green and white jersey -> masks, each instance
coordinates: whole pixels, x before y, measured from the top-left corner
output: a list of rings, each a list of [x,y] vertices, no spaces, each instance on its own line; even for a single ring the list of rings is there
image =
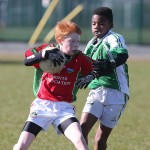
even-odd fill
[[[84,53],[89,56],[93,59],[95,60],[102,59],[109,59],[109,58],[105,49],[103,46],[104,42],[105,44],[106,42],[109,47],[109,50],[111,53],[114,59],[117,57],[117,54],[124,53],[128,54],[127,48],[125,44],[125,42],[123,36],[114,32],[113,32],[110,30],[103,38],[99,39],[97,39],[97,43],[95,45],[93,44],[95,40],[94,38],[91,39],[87,45]],[[116,89],[128,95],[129,95],[129,79],[128,70],[128,66],[127,64],[123,64],[116,68],[112,74],[106,76],[102,76],[93,80],[89,85],[88,87],[91,89],[94,89],[102,86],[105,87]]]

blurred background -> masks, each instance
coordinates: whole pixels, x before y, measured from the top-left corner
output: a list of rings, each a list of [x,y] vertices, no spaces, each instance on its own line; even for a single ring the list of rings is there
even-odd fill
[[[84,34],[81,36],[81,42],[85,43],[92,37],[91,28],[91,18],[93,10],[98,7],[103,6],[107,6],[112,8],[114,16],[114,31],[118,32],[124,36],[127,44],[131,44],[146,45],[150,44],[150,1],[148,0],[89,0],[59,0],[59,1],[48,19],[45,24],[44,27],[37,38],[36,42],[43,42],[44,37],[45,38],[49,31],[53,29],[57,21],[61,20],[71,12],[74,8],[80,4],[82,4],[83,8],[81,12],[76,15],[72,20],[76,22],[81,28]],[[0,0],[0,42],[9,41],[13,41],[28,42],[37,26],[38,25],[52,0]],[[54,37],[50,40],[54,41]]]

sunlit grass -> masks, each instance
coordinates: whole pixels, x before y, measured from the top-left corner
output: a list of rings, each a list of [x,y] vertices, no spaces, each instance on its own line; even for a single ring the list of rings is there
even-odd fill
[[[109,139],[108,144],[108,150],[148,150],[150,146],[150,141],[149,139],[150,135],[149,128],[150,116],[149,118],[150,110],[149,108],[150,104],[150,96],[149,92],[150,78],[150,70],[149,68],[150,64],[150,60],[129,60],[130,86],[130,92],[131,94],[129,102],[125,111],[119,122],[117,127],[113,131]],[[0,112],[0,121],[1,119],[0,128],[0,150],[12,150],[13,145],[17,142],[21,131],[25,121],[28,115],[30,105],[34,98],[32,91],[33,71],[33,67],[25,67],[22,62],[22,58],[19,57],[14,59],[8,60],[1,59],[0,64],[0,71],[1,69],[0,78],[0,93],[1,97],[0,104],[1,107]],[[64,135],[58,136],[52,127],[50,127],[47,132],[41,132],[37,137],[30,149],[33,150],[71,150],[75,149],[72,143],[63,136]],[[78,94],[78,100],[75,104],[77,108],[77,114],[78,118],[79,118],[89,90],[80,90]],[[94,136],[98,123],[94,127],[89,136],[89,146],[90,150],[94,149],[93,148]]]

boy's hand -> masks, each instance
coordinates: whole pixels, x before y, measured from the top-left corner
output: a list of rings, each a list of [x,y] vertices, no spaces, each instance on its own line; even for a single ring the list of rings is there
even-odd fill
[[[82,89],[82,88],[86,89],[89,84],[92,80],[96,78],[96,74],[93,72],[84,77],[79,78],[79,79],[76,83],[77,88]]]
[[[47,47],[47,50],[43,50],[42,53],[42,58],[45,59],[50,59],[52,62],[53,60],[54,66],[61,65],[61,63],[65,61],[65,57],[63,57],[63,56],[60,52],[59,54],[60,50],[58,48],[54,47],[52,49],[48,49]]]
[[[115,68],[115,64],[112,65],[112,64],[109,60],[105,59],[99,59],[99,60],[93,63],[93,67],[94,71],[98,74],[98,76],[106,75],[112,73],[114,68]]]

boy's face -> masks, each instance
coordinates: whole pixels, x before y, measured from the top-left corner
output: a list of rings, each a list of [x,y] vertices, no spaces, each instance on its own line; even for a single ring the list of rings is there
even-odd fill
[[[76,50],[78,50],[80,41],[80,35],[76,33],[72,33],[68,35],[60,42],[59,46],[60,44],[60,47],[61,51],[62,51],[66,54],[71,55],[71,56],[75,54]]]
[[[105,16],[95,15],[93,15],[92,18],[92,33],[93,33],[95,37],[102,38],[105,34],[109,33],[108,32],[112,27],[112,23],[110,22],[109,21]]]

